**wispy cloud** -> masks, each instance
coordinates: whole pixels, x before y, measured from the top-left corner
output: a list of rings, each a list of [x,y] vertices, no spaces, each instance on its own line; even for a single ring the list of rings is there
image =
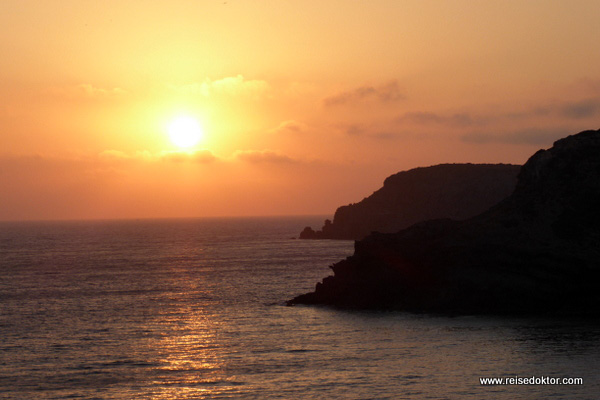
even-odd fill
[[[234,157],[239,160],[242,161],[255,164],[263,163],[286,164],[292,164],[299,163],[300,161],[279,152],[271,150],[262,150],[258,151],[254,150],[249,150],[247,151],[239,151],[235,153]]]
[[[248,80],[242,75],[237,75],[216,80],[206,79],[201,82],[197,82],[181,85],[169,85],[170,89],[177,92],[198,95],[208,97],[215,95],[236,96],[245,96],[255,98],[263,96],[270,90],[270,85],[265,80]]]
[[[578,120],[595,117],[600,115],[600,97],[591,97],[583,99],[564,101],[556,101],[551,103],[541,104],[531,108],[515,112],[498,115],[496,119],[501,119],[524,120],[529,118],[552,117],[565,118],[574,120]]]
[[[480,125],[485,123],[485,119],[480,117],[475,117],[467,113],[456,113],[448,115],[430,112],[417,111],[419,112],[408,112],[403,114],[395,119],[395,122],[401,124],[408,124],[429,125],[434,124],[455,127],[468,127],[474,125]]]
[[[133,157],[123,151],[115,150],[111,150],[106,150],[99,153],[99,157],[100,159],[109,160],[126,160],[131,158]]]
[[[600,98],[591,98],[569,103],[563,105],[560,110],[563,116],[574,119],[583,119],[593,117],[600,114]]]
[[[97,159],[107,164],[112,164],[117,165],[124,162],[161,162],[211,164],[218,161],[223,162],[245,162],[255,164],[265,163],[280,164],[294,164],[301,163],[301,160],[291,157],[278,151],[266,149],[264,150],[238,150],[229,158],[223,158],[219,157],[208,150],[204,149],[191,152],[189,151],[167,151],[156,153],[151,153],[147,151],[139,151],[131,154],[116,150],[110,150],[104,151],[97,155]]]
[[[343,129],[345,134],[349,136],[360,136],[364,134],[367,130],[363,125],[355,124],[350,124],[352,125],[345,126]]]
[[[395,80],[386,84],[378,86],[362,86],[352,90],[339,93],[328,97],[323,100],[324,106],[336,106],[367,101],[376,101],[382,103],[388,103],[400,101],[405,99],[405,96],[402,94],[398,84]]]
[[[192,162],[196,163],[205,164],[211,163],[217,161],[218,159],[213,153],[208,150],[200,150],[193,152],[170,152],[162,153],[159,157],[162,161],[179,162]]]
[[[296,134],[302,133],[307,130],[308,126],[304,123],[293,120],[287,120],[282,122],[276,127],[270,130],[271,133],[280,134],[289,134],[287,133]]]
[[[385,121],[383,122],[360,124],[339,125],[335,128],[344,135],[349,138],[351,137],[385,141],[394,140],[420,140],[428,138],[429,134],[418,131],[405,129],[399,127],[397,122],[393,121]]]
[[[565,128],[551,129],[535,129],[526,129],[504,133],[487,133],[483,132],[469,133],[462,136],[461,139],[464,142],[476,144],[487,144],[494,143],[515,144],[542,145],[547,145],[552,143],[560,138],[564,137],[573,132],[573,130]]]
[[[447,113],[432,111],[415,111],[407,112],[395,118],[392,123],[398,128],[414,126],[465,129],[480,129],[484,127],[488,130],[495,129],[499,131],[501,126],[520,124],[525,125],[547,125],[548,121],[565,120],[589,120],[600,116],[600,96],[578,100],[566,101],[559,101],[551,103],[540,104],[511,111],[506,111],[479,113],[472,111],[467,111],[455,113]],[[506,134],[484,133],[470,133],[462,137],[471,142],[496,142],[500,141],[515,143],[542,143],[546,142],[545,136],[554,136],[553,132],[565,133],[571,131],[567,129],[552,129],[550,133],[543,129],[530,129],[524,128],[517,132]]]
[[[184,162],[191,162],[204,164],[211,163],[218,160],[218,157],[214,155],[211,151],[204,149],[190,152],[188,151],[168,151],[156,153],[152,153],[148,151],[138,151],[134,153],[127,153],[117,150],[107,150],[99,153],[98,158],[101,161],[109,163],[115,163],[131,161],[138,161],[153,162],[160,161],[181,163]]]

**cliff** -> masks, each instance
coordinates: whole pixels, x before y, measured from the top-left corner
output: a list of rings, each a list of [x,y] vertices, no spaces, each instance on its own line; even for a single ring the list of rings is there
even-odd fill
[[[300,235],[300,239],[351,239],[360,240],[372,232],[393,233],[421,221],[440,218],[465,219],[481,213],[511,194],[515,187],[516,179],[520,166],[504,164],[445,164],[399,172],[385,179],[383,187],[358,203],[339,207],[335,213],[333,221],[327,220],[321,230],[315,231],[307,226]]]
[[[551,149],[537,151],[520,170],[516,188],[513,194],[484,213],[464,221],[434,220],[418,224],[393,234],[373,234],[355,244],[355,254],[331,267],[335,274],[318,283],[315,291],[290,300],[289,304],[326,304],[344,307],[380,307],[425,312],[456,313],[564,314],[600,314],[600,131],[582,132],[557,141]]]

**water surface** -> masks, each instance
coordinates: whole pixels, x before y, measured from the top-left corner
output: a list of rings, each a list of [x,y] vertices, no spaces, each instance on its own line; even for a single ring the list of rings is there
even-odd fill
[[[0,223],[0,397],[8,399],[166,399],[231,398],[482,399],[545,399],[549,398],[592,399],[600,392],[600,325],[590,321],[517,318],[425,316],[394,312],[352,312],[320,307],[283,307],[284,300],[314,288],[314,284],[330,273],[327,266],[352,253],[352,241],[304,241],[291,239],[306,225],[319,225],[323,217],[270,218]],[[480,386],[478,377],[504,377],[509,376],[584,377],[583,386]]]

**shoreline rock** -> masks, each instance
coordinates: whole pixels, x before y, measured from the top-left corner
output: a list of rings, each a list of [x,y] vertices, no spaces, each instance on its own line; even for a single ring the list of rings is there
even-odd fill
[[[389,308],[417,312],[456,313],[575,315],[600,315],[600,181],[600,130],[582,132],[557,141],[552,148],[536,152],[521,169],[514,193],[487,211],[464,221],[432,220],[417,224],[393,234],[374,233],[355,243],[355,254],[333,265],[333,274],[317,284],[315,291],[293,298],[288,304],[322,304],[348,308]]]
[[[428,167],[422,167],[400,172],[386,178],[382,188],[357,203],[340,207],[336,210],[333,220],[326,220],[322,228],[316,231],[307,226],[300,234],[300,239],[333,239],[360,240],[372,232],[393,233],[421,221],[440,218],[465,219],[481,213],[511,194],[515,187],[520,166],[507,164],[442,164]]]

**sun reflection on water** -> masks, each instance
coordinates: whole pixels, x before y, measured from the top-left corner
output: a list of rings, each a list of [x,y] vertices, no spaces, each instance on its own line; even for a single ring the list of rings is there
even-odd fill
[[[153,392],[152,399],[172,399],[201,398],[210,397],[227,389],[229,379],[226,375],[225,364],[222,355],[222,346],[218,343],[217,334],[219,324],[212,316],[206,315],[202,307],[184,306],[177,310],[173,310],[156,322],[161,333],[151,345],[160,357],[152,382]]]

